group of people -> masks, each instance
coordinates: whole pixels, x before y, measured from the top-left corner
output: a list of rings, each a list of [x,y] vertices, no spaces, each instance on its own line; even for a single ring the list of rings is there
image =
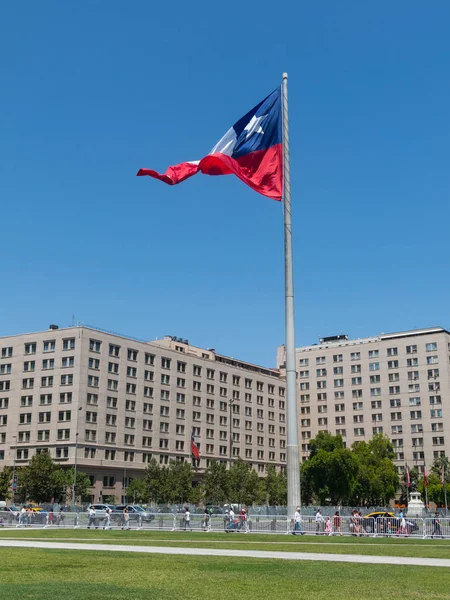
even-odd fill
[[[103,521],[103,530],[111,529],[111,517],[112,513],[109,507],[106,508],[104,517],[98,517],[97,512],[93,506],[89,507],[88,515],[89,519],[87,528],[90,529],[92,524],[98,530],[100,520]],[[129,510],[128,506],[125,506],[122,512],[121,517],[121,530],[130,529],[130,517]]]
[[[336,511],[332,518],[330,516],[324,517],[320,508],[316,512],[314,519],[315,523],[315,535],[343,535],[341,531],[341,519],[339,511]],[[294,527],[291,533],[294,535],[304,535],[303,527],[302,525],[303,521],[301,516],[300,507],[297,507],[294,516]]]

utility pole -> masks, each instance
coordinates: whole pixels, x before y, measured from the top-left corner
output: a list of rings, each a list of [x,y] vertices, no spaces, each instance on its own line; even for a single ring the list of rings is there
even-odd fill
[[[232,408],[234,403],[234,399],[229,399],[229,434],[230,438],[229,443],[229,468],[231,471],[232,461],[233,440],[232,438]]]
[[[12,504],[15,505],[15,494],[17,485],[16,478],[16,463],[17,441],[17,436],[13,435],[11,439],[15,440],[14,445],[13,467],[12,482]]]
[[[78,426],[79,418],[78,420],[79,411],[81,411],[83,407],[80,406],[77,411],[76,414],[76,441],[75,446],[74,469],[74,473],[72,493],[72,507],[76,506],[75,505],[76,499],[76,488],[77,468],[77,464],[78,442],[78,438],[79,434],[78,430]]]

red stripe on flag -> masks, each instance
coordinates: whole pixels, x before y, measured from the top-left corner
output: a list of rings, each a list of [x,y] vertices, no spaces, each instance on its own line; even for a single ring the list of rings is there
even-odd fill
[[[162,174],[150,169],[139,169],[137,176],[149,176],[164,182],[169,185],[175,185],[200,172],[209,175],[225,175],[234,174],[246,184],[260,194],[275,200],[281,200],[282,196],[283,166],[283,153],[282,144],[277,144],[267,149],[250,153],[236,159],[221,153],[206,156],[197,164],[190,162],[181,163],[170,167]]]
[[[191,442],[191,452],[194,458],[198,460],[200,459],[200,453],[198,448],[193,440]]]

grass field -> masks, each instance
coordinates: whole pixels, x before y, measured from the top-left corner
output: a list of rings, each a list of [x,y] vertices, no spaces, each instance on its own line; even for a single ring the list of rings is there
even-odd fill
[[[416,600],[447,600],[449,595],[450,570],[425,567],[380,566],[316,562],[310,563],[227,558],[148,555],[135,554],[4,548],[2,552],[2,564],[0,572],[0,599],[5,600],[145,600],[182,599],[191,600],[231,600],[248,598],[254,600],[307,598],[311,600]]]
[[[140,545],[155,545],[244,549],[362,554],[392,556],[392,565],[289,561],[248,558],[200,557],[57,549],[1,548],[2,562],[0,569],[0,600],[176,600],[295,599],[304,597],[310,600],[420,600],[448,600],[450,585],[450,568],[420,567],[396,565],[396,556],[450,558],[450,541],[372,538],[337,538],[248,535],[231,535],[207,533],[82,530],[47,530],[2,530],[0,538],[54,541],[91,542]]]
[[[246,535],[238,534],[174,532],[125,531],[115,530],[107,531],[101,530],[71,529],[67,530],[49,529],[43,530],[10,529],[1,531],[0,539],[6,538],[51,541],[67,541],[83,543],[98,542],[104,544],[114,544],[191,547],[250,550],[261,550],[295,552],[306,552],[371,555],[378,556],[407,557],[442,558],[450,559],[450,540],[427,540],[408,538],[375,538],[329,537],[250,534]]]

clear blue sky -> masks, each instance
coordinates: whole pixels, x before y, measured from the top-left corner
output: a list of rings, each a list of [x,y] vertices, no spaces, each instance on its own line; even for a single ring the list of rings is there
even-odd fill
[[[319,336],[346,333],[354,337],[438,324],[449,327],[449,208],[450,4],[444,0],[425,3],[421,0],[248,2],[155,2],[28,0],[3,4],[0,19],[1,82],[0,109],[1,280],[0,335],[43,329],[54,323],[65,326],[76,320],[150,340],[170,333],[229,355],[270,366],[275,364],[276,346],[284,341],[283,235],[281,204],[256,194],[235,178],[198,176],[176,187],[134,175],[140,166],[162,170],[172,163],[202,158],[233,123],[279,84],[282,71],[289,71],[297,345],[314,343]]]

